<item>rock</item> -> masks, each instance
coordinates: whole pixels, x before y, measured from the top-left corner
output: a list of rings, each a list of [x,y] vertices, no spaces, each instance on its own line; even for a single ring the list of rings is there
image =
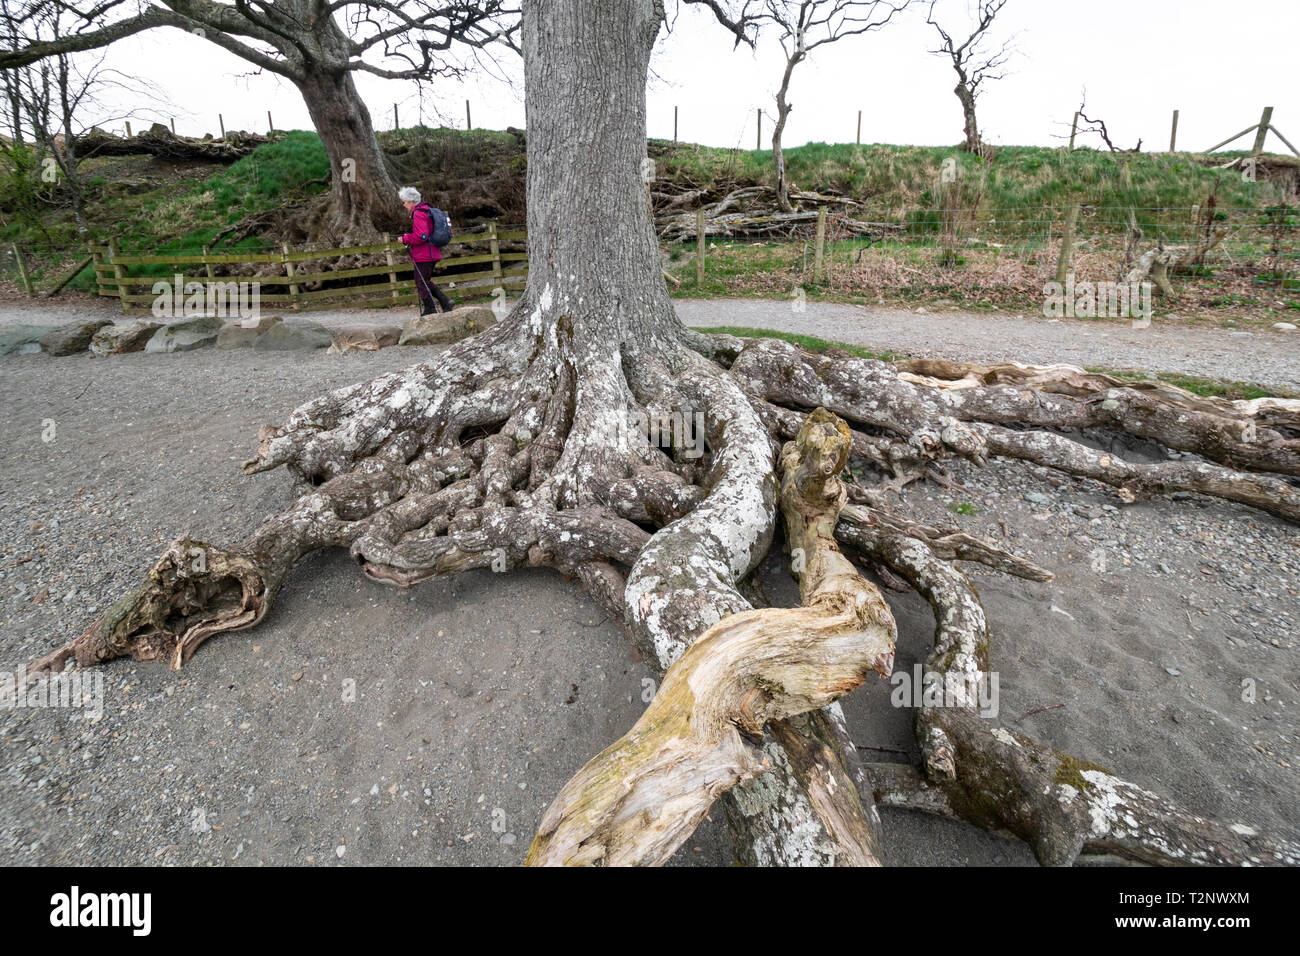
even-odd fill
[[[247,319],[225,324],[217,336],[216,345],[217,349],[230,349],[251,347],[254,341],[275,325],[283,321],[281,316],[268,316],[255,319]]]
[[[54,327],[48,326],[26,325],[12,325],[8,326],[0,326],[0,356],[12,353],[33,353],[41,351],[40,341],[43,336],[52,331]]]
[[[158,329],[146,344],[145,351],[153,353],[166,352],[187,351],[211,345],[214,343],[224,323],[222,319],[214,317],[198,317],[165,325]]]
[[[1238,338],[1253,337],[1253,333],[1246,331],[1233,331],[1228,333],[1230,337]]]
[[[337,353],[349,350],[359,350],[372,351],[398,344],[402,334],[402,328],[395,326],[358,326],[336,330],[333,334],[333,343],[330,348],[330,353]]]
[[[417,345],[446,344],[458,341],[495,324],[497,320],[490,308],[479,306],[461,306],[447,313],[436,313],[408,320],[403,327],[398,345]]]
[[[1292,331],[1297,329],[1297,325],[1293,323],[1280,321],[1273,324],[1274,329],[1282,331]]]
[[[1180,676],[1181,672],[1178,668],[1172,667],[1166,667],[1165,669],[1167,673],[1171,676]]]
[[[272,325],[272,327],[254,341],[252,347],[256,350],[269,350],[274,351],[325,348],[332,344],[333,338],[329,330],[319,323],[309,322],[280,322]]]
[[[1025,500],[1033,503],[1046,505],[1051,503],[1051,499],[1046,495],[1036,492],[1028,492],[1023,495]]]
[[[160,327],[161,323],[145,319],[138,319],[124,325],[109,325],[102,328],[94,334],[89,345],[90,351],[97,356],[134,352],[143,350],[149,340]]]
[[[112,319],[93,319],[69,323],[53,328],[40,337],[40,343],[42,350],[53,356],[65,356],[75,354],[86,350],[96,332],[105,326],[112,325]]]

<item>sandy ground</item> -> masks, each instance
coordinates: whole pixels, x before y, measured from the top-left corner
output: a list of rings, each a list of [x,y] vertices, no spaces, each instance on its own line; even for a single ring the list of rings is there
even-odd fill
[[[474,573],[401,592],[364,580],[341,552],[305,559],[261,627],[209,641],[184,671],[120,660],[103,668],[103,716],[66,708],[0,710],[0,859],[10,863],[241,864],[519,863],[546,803],[573,772],[635,721],[650,672],[626,639],[574,585],[549,572]],[[1296,643],[1300,604],[1300,532],[1266,515],[1192,495],[1124,506],[1100,486],[997,460],[981,473],[959,464],[957,489],[915,488],[907,497],[915,513],[994,537],[1056,572],[1056,581],[1040,586],[969,568],[991,620],[1000,721],[1106,767],[1204,814],[1300,840],[1300,682]],[[404,367],[430,351],[393,348],[374,353],[212,351],[110,358],[11,356],[0,359],[0,390],[8,418],[0,481],[0,669],[11,670],[75,634],[132,583],[178,533],[233,542],[290,499],[285,474],[239,475],[260,423],[276,421],[320,391]],[[885,812],[888,851],[895,864],[1031,864],[1025,846],[911,812]],[[844,701],[851,729],[868,760],[903,760],[912,755],[910,710],[893,707],[884,681],[863,687]],[[887,594],[900,624],[899,671],[924,658],[934,627],[928,608],[914,594]],[[677,854],[681,864],[726,864],[732,847],[719,810]],[[691,324],[761,325],[768,304],[681,303]],[[774,557],[760,578],[775,603],[794,601],[791,580]],[[902,317],[883,320],[869,344],[912,351]],[[830,325],[801,331],[853,340],[851,333]],[[956,354],[981,358],[975,343],[950,341]],[[1159,454],[1150,447],[1124,446],[1136,458]]]

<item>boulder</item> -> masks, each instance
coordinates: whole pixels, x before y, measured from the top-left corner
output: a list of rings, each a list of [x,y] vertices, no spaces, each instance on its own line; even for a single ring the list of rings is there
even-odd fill
[[[446,344],[458,341],[496,324],[496,317],[491,309],[483,306],[463,306],[446,313],[434,313],[408,320],[405,324],[398,345],[419,345]]]
[[[1297,329],[1297,325],[1293,323],[1280,321],[1273,324],[1273,328],[1280,331],[1294,331]]]
[[[66,356],[86,351],[95,333],[105,326],[114,325],[111,319],[92,319],[72,322],[51,329],[39,338],[42,350],[53,356]]]
[[[361,350],[372,351],[398,344],[403,330],[396,326],[355,326],[336,330],[333,334],[333,343],[330,348],[331,353],[337,353],[349,350]]]
[[[50,326],[24,325],[8,325],[0,326],[0,356],[15,353],[25,354],[41,352],[40,339],[54,328]]]
[[[224,324],[222,319],[214,317],[198,317],[165,325],[159,328],[148,341],[145,347],[146,353],[186,351],[213,345]]]
[[[252,347],[256,350],[287,350],[325,348],[332,344],[333,338],[329,330],[319,323],[309,322],[278,322],[254,341]]]
[[[227,323],[218,334],[216,345],[217,349],[230,349],[251,347],[257,339],[275,325],[282,322],[282,317],[278,315]]]
[[[89,348],[94,355],[101,356],[141,351],[157,329],[161,327],[161,323],[145,319],[138,319],[124,325],[111,324],[100,329],[92,337]]]

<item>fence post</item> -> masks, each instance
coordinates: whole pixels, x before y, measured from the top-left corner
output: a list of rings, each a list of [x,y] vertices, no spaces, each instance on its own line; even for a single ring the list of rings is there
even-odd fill
[[[226,135],[224,124],[224,120],[222,114],[219,113],[218,116],[221,135],[221,139],[225,141]]]
[[[114,274],[114,278],[117,288],[121,311],[123,314],[127,313],[129,307],[126,298],[126,287],[123,280],[126,276],[125,269],[118,261],[118,251],[114,240],[110,238],[108,242],[108,251]]]
[[[1071,152],[1074,148],[1074,144],[1079,116],[1079,111],[1075,111],[1072,122],[1071,131],[1069,142],[1069,149]]]
[[[497,222],[493,221],[489,223],[488,233],[490,252],[493,258],[492,265],[493,276],[496,286],[504,288],[503,268],[500,253]]]
[[[169,120],[172,134],[175,135],[175,130],[174,117],[169,117]]]
[[[291,250],[288,242],[282,242],[282,261],[285,267],[287,277],[292,278],[295,274],[295,268],[294,263],[287,258]],[[292,303],[292,309],[296,310],[300,310],[299,295],[299,288],[296,282],[291,282],[289,286]]]
[[[210,248],[207,244],[202,247],[203,265],[204,265],[207,279],[211,282],[214,278],[214,273],[212,265],[208,260],[210,253]]]
[[[267,111],[268,125],[268,135],[274,132],[274,127],[273,122],[272,115],[270,110]]]
[[[761,145],[762,132],[761,127],[761,107],[756,110],[757,127],[756,140],[756,150],[761,150],[762,146]]]
[[[11,242],[10,247],[16,262],[20,282],[27,296],[31,297],[33,293],[31,282],[26,270],[24,259],[16,243]]]
[[[678,108],[675,104],[674,109],[673,141],[675,145],[678,140]]]
[[[1169,150],[1171,153],[1176,151],[1176,138],[1179,116],[1179,110],[1173,110],[1172,119],[1170,143]]]
[[[1261,154],[1266,136],[1271,122],[1271,118],[1273,107],[1266,106],[1263,111],[1254,142],[1252,150],[1252,155],[1257,156]]]
[[[398,104],[394,103],[393,107],[394,125],[394,130],[399,129],[398,116]]]
[[[95,294],[98,295],[102,294],[101,287],[102,279],[101,272],[104,266],[102,249],[92,242],[88,242],[87,246],[92,258],[92,266],[95,278]]]
[[[386,248],[385,253],[386,263],[390,269],[389,274],[389,280],[392,288],[391,297],[395,299],[399,298],[398,283],[395,267],[395,261],[392,248]]]
[[[861,137],[862,110],[858,110],[857,123],[856,144],[860,146]]]
[[[699,208],[696,213],[697,248],[696,257],[697,287],[701,287],[704,279],[705,255],[705,219],[704,208]]]
[[[126,135],[128,139],[132,137],[132,131],[130,122],[129,120],[125,122]]]
[[[1077,202],[1070,209],[1065,222],[1056,273],[1056,281],[1064,286],[1069,272],[1075,228],[1080,210],[1080,206]]]
[[[472,129],[472,125],[470,104],[470,100],[466,99],[466,109],[467,131]]]
[[[821,204],[818,208],[814,257],[813,280],[815,284],[820,284],[822,280],[827,213],[827,206]]]

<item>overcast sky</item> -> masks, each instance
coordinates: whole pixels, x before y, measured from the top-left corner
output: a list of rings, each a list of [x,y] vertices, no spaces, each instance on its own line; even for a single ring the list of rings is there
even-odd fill
[[[1257,0],[1249,4],[1188,0],[1010,0],[991,32],[999,40],[1018,34],[1010,76],[988,87],[978,106],[984,138],[999,144],[1060,145],[1085,88],[1089,115],[1104,119],[1117,146],[1167,150],[1172,109],[1180,109],[1178,146],[1201,151],[1258,119],[1262,106],[1275,106],[1274,124],[1300,148],[1300,72],[1295,47],[1300,21],[1300,0]],[[863,142],[944,145],[961,141],[962,119],[949,61],[927,53],[937,38],[925,21],[926,2],[902,14],[882,30],[822,47],[796,69],[789,97],[794,106],[784,142],[853,142],[861,109]],[[648,135],[671,138],[674,104],[679,108],[679,139],[715,146],[754,148],[756,107],[764,109],[764,149],[769,147],[775,91],[784,64],[774,36],[760,37],[757,51],[733,50],[727,33],[694,7],[679,10],[672,31],[661,34],[648,93]],[[226,129],[265,130],[268,108],[278,128],[311,128],[310,118],[293,85],[270,74],[252,75],[252,66],[208,42],[176,30],[156,30],[118,43],[106,64],[157,84],[173,105],[136,102],[143,118],[174,117],[180,134],[217,133],[217,113],[224,114]],[[420,95],[413,84],[358,74],[358,83],[378,129],[391,128],[395,101],[402,124],[465,126],[465,99],[470,99],[475,127],[524,126],[522,66],[508,53],[500,62],[516,86],[482,75],[466,82],[436,81]],[[939,0],[940,18],[960,28],[967,15],[968,0]],[[1271,136],[1269,149],[1285,149]]]

